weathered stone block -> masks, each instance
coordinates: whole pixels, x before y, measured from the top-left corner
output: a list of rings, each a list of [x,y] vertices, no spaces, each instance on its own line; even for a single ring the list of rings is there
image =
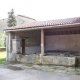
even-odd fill
[[[43,56],[42,59],[42,64],[51,64],[55,65],[68,66],[75,66],[76,62],[76,57],[65,57],[53,56]]]
[[[22,55],[21,62],[25,63],[26,61],[26,56],[24,55]]]
[[[16,57],[17,61],[20,62],[21,62],[22,54],[17,54]]]
[[[36,57],[35,64],[41,64],[40,61],[40,56],[38,54]]]
[[[76,57],[67,57],[53,56],[42,56],[41,61],[42,61],[41,64],[48,64],[60,66],[75,66],[76,64]],[[40,55],[34,54],[29,55],[25,55],[17,54],[18,56],[17,57],[17,61],[19,61],[25,63],[38,64],[40,64]]]
[[[40,59],[39,55],[34,54],[28,55],[17,54],[17,61],[19,61],[25,63],[38,64],[40,64]]]
[[[51,56],[42,56],[42,64],[52,64],[53,62],[53,57]]]

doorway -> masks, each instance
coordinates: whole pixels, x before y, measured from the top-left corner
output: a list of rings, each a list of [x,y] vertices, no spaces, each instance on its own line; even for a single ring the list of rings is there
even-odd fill
[[[25,39],[22,39],[22,54],[25,55]]]

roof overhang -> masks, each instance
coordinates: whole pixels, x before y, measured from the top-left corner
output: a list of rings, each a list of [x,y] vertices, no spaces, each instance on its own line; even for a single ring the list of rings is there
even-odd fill
[[[35,30],[45,29],[58,28],[70,28],[68,27],[72,28],[70,27],[76,27],[76,28],[80,26],[80,23],[76,23],[74,24],[65,24],[63,25],[64,24],[60,25],[47,26],[42,26],[34,27],[26,28],[22,28],[10,29],[4,29],[5,32],[9,32],[22,31]]]

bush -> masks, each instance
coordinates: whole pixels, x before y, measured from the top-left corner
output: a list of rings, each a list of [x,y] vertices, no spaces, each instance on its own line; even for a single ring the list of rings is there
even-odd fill
[[[5,59],[7,58],[1,58],[0,60],[0,64],[4,63],[2,62],[7,60]]]

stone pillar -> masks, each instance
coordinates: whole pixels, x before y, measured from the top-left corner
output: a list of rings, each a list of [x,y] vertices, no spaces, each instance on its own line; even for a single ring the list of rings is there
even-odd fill
[[[8,51],[8,61],[10,61],[10,58],[12,50],[11,38],[11,34],[12,33],[8,32],[8,47],[7,45]]]
[[[44,55],[44,31],[45,30],[41,29],[41,54]]]
[[[11,61],[12,51],[12,38],[14,38],[14,33],[10,32],[6,32],[6,50],[7,54],[6,57],[7,55],[6,59],[7,61]]]
[[[42,63],[42,57],[44,54],[44,31],[45,30],[41,29],[41,50],[40,59],[40,63]]]
[[[16,61],[17,59],[17,53],[20,53],[20,39],[12,39],[12,52],[10,57],[10,61]]]
[[[9,41],[8,33],[6,33],[6,61],[8,61],[9,57],[9,53],[8,42],[9,44],[8,39]]]

